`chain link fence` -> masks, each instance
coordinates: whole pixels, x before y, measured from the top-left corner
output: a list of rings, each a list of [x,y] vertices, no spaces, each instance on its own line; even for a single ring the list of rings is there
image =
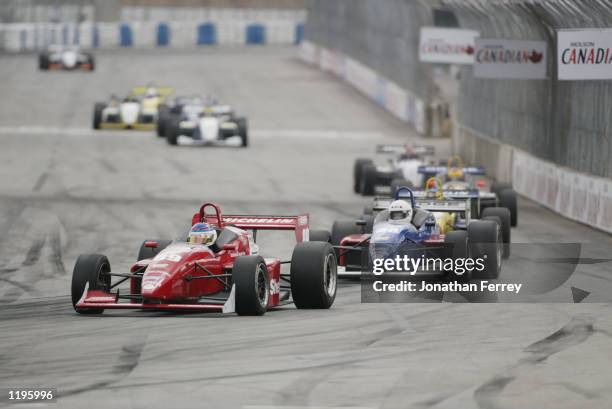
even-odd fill
[[[610,140],[612,111],[612,81],[557,81],[556,76],[556,38],[558,29],[610,27],[612,19],[612,0],[341,0],[310,0],[305,38],[318,45],[341,52],[359,61],[430,103],[436,96],[436,87],[432,77],[432,67],[418,62],[418,44],[420,27],[434,25],[436,13],[448,17],[448,13],[455,15],[460,27],[478,30],[482,38],[516,39],[545,41],[548,45],[548,80],[495,80],[473,78],[472,66],[464,66],[460,73],[460,88],[458,102],[458,123],[495,141],[520,148],[537,156],[577,170],[604,177],[612,177],[612,144]]]
[[[547,41],[550,58],[548,62],[549,81],[522,80],[490,80],[473,78],[471,67],[463,67],[459,105],[459,122],[498,141],[519,147],[538,156],[577,170],[604,177],[612,177],[610,129],[612,104],[612,83],[608,81],[556,81],[556,34],[558,29],[609,27],[612,20],[612,2],[608,0],[500,0],[496,1],[474,0],[447,0],[443,3],[457,14],[461,27],[478,30],[482,38],[520,39]]]
[[[418,62],[419,37],[419,26],[432,25],[432,14],[430,8],[418,1],[406,0],[310,0],[308,10],[308,18],[305,29],[305,38],[309,41],[329,49],[337,50],[369,67],[425,100],[429,100],[433,90],[433,84],[428,67]]]

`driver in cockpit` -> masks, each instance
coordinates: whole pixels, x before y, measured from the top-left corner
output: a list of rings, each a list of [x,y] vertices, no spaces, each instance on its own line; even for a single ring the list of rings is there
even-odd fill
[[[212,226],[207,223],[197,223],[192,226],[189,232],[188,237],[188,243],[194,245],[203,245],[210,246],[214,244],[217,238],[217,231]]]

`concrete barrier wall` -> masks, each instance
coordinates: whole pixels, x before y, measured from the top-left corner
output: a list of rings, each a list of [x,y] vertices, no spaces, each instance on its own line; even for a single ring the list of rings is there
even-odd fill
[[[333,50],[319,46],[307,40],[301,43],[300,56],[303,61],[320,69],[334,74],[344,81],[350,84],[366,96],[398,118],[414,127],[418,133],[427,133],[426,108],[425,102],[413,93],[405,89],[371,68],[337,50]]]
[[[204,20],[191,19],[184,21],[143,21],[108,23],[59,24],[43,23],[17,23],[0,25],[0,49],[9,52],[29,51],[42,49],[51,44],[78,44],[85,48],[146,47],[184,47],[210,45],[238,45],[299,44],[303,37],[304,13],[295,12],[290,14],[272,13],[259,13],[254,16],[237,14],[231,18],[224,14],[217,16],[212,15]]]

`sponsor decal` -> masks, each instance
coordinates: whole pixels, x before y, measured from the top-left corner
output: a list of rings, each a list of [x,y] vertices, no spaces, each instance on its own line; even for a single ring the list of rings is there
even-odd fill
[[[509,40],[499,39],[476,39],[476,47],[474,67],[474,76],[482,78],[519,79],[546,79],[546,66],[547,46],[545,41],[538,41]]]
[[[277,279],[271,279],[270,282],[270,289],[269,289],[271,297],[272,296],[280,293],[280,281]]]
[[[295,218],[268,218],[246,217],[224,217],[223,219],[225,223],[248,224],[258,224],[267,225],[265,224],[275,225],[279,224],[286,225],[291,225],[295,224]]]
[[[559,80],[587,80],[612,79],[612,29],[589,29],[585,30],[560,30],[558,33],[557,51],[558,59],[558,74]]]
[[[164,261],[164,260],[172,262],[178,262],[181,260],[182,256],[179,254],[172,254],[162,253],[164,254],[159,254],[155,259],[156,262],[160,261]]]
[[[473,64],[475,51],[475,39],[480,34],[476,31],[461,29],[445,29],[433,27],[422,27],[420,34],[419,59],[421,62],[436,63],[461,64]]]

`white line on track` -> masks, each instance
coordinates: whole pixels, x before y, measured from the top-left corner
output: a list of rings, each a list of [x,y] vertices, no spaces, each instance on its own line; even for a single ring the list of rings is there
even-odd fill
[[[342,131],[328,130],[306,129],[255,129],[251,131],[251,135],[256,138],[267,139],[366,139],[370,140],[384,137],[383,133],[372,131]],[[4,126],[0,128],[0,134],[21,134],[38,135],[59,134],[79,136],[86,136],[108,132],[116,133],[119,132],[141,133],[150,131],[105,130],[98,131],[90,128],[79,128],[77,127],[67,128],[47,126]]]
[[[327,139],[364,139],[383,138],[384,135],[379,132],[371,131],[344,131],[326,130],[304,129],[278,129],[270,130],[258,129],[251,132],[256,138],[283,138],[310,139],[314,138]]]
[[[23,134],[38,135],[55,134],[78,135],[89,135],[95,132],[92,128],[69,128],[45,126],[4,126],[0,128],[0,134]]]

